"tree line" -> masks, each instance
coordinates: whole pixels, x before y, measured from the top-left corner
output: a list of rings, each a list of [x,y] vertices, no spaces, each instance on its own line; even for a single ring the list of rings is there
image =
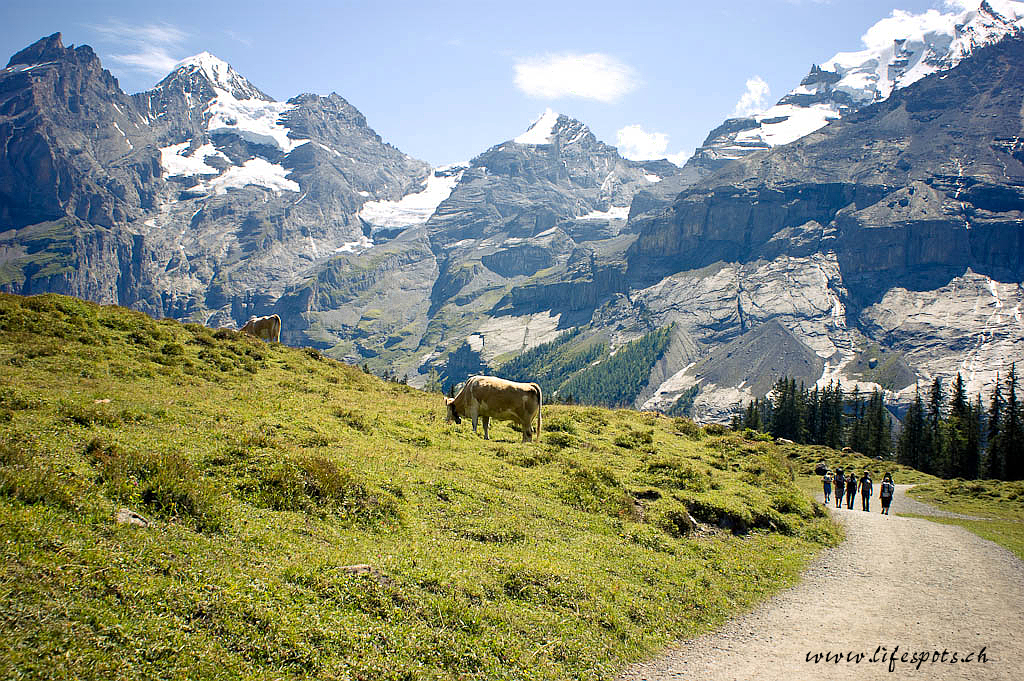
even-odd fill
[[[653,331],[618,348],[613,355],[570,376],[558,389],[557,394],[562,400],[572,395],[576,403],[613,407],[630,406],[648,382],[653,366],[664,354],[670,342],[674,323]]]
[[[899,463],[945,478],[990,478],[1006,480],[1024,480],[1024,405],[1017,394],[1019,389],[1015,366],[1011,367],[1004,381],[997,380],[987,411],[983,407],[980,393],[972,399],[967,395],[962,377],[958,372],[948,393],[939,377],[933,381],[926,400],[918,390],[895,439],[893,435],[893,420],[885,404],[884,394],[877,389],[868,395],[855,388],[846,393],[837,382],[810,390],[790,377],[780,378],[766,397],[754,400],[734,415],[732,425],[734,429],[750,428],[799,443],[824,445],[837,449],[847,447],[872,457],[893,458]]]

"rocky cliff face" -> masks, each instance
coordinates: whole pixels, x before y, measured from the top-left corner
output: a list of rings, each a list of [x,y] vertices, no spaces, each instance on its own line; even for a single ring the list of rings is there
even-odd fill
[[[664,162],[638,163],[621,158],[615,149],[597,140],[583,123],[548,110],[524,134],[489,149],[464,166],[438,170],[424,191],[396,202],[378,202],[361,211],[377,239],[396,232],[400,237],[354,256],[334,259],[315,278],[320,297],[302,312],[306,324],[324,329],[322,336],[335,353],[355,361],[372,361],[410,373],[413,382],[419,382],[432,367],[443,373],[454,352],[467,367],[516,353],[553,337],[562,328],[588,322],[593,313],[614,292],[626,289],[624,252],[634,236],[623,232],[634,195],[676,175],[678,168]],[[315,284],[311,280],[286,293],[285,300]],[[337,309],[338,299],[352,300],[342,315]],[[353,282],[375,282],[353,292]],[[441,200],[429,203],[434,186]]]
[[[218,58],[205,53],[183,62],[151,91],[127,96],[88,47],[66,48],[57,33],[16,54],[0,76],[0,137],[5,143],[0,158],[0,287],[15,292],[59,291],[132,306],[156,316],[171,316],[216,325],[242,323],[249,314],[268,312],[285,289],[334,255],[367,247],[366,226],[357,216],[366,201],[398,199],[424,182],[430,169],[381,141],[358,112],[339,96],[300,95],[286,103],[275,102]]]
[[[659,322],[677,321],[699,341],[717,344],[775,319],[825,361],[821,378],[845,376],[865,347],[878,343],[906,359],[922,379],[964,371],[976,391],[1024,349],[1019,311],[1020,283],[1024,277],[1024,170],[1015,141],[1023,131],[1024,40],[1011,39],[980,51],[948,72],[919,81],[796,142],[737,161],[680,194],[669,208],[653,210],[630,221],[641,232],[627,255],[632,282],[643,282],[635,297]]]

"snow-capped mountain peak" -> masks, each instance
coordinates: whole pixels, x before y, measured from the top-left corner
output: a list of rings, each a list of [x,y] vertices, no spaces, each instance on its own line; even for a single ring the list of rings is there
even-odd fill
[[[528,130],[516,137],[513,141],[518,144],[537,145],[550,144],[553,140],[555,127],[561,115],[548,107],[542,115],[532,124]]]
[[[1024,29],[1024,3],[1011,0],[985,0],[959,13],[941,13],[933,8],[920,15],[898,10],[869,28],[861,39],[866,48],[860,52],[839,53],[822,65],[822,69],[842,77],[832,88],[846,93],[859,103],[887,98],[894,90],[908,85],[932,73],[952,68],[976,48],[993,43]]]
[[[225,61],[205,51],[182,60],[175,65],[173,70],[161,84],[175,80],[192,81],[195,87],[198,78],[215,90],[227,93],[237,100],[254,100],[273,101],[273,99],[261,91],[236,71]]]
[[[907,86],[931,74],[952,68],[978,48],[1024,32],[1024,2],[1016,0],[947,0],[950,11],[929,10],[921,14],[898,10],[871,26],[862,37],[863,50],[851,52],[839,52],[819,66],[815,65],[801,83],[772,107],[748,118],[730,119],[712,133],[694,156],[695,163],[713,168],[722,162],[742,157],[750,152],[792,142],[822,127],[852,110],[889,97],[893,91]]]

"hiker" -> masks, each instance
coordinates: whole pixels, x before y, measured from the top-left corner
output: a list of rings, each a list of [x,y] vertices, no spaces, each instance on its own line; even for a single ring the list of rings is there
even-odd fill
[[[880,488],[880,499],[882,507],[881,514],[888,515],[892,499],[894,495],[894,484],[891,475],[887,472],[884,476]]]
[[[835,496],[835,508],[841,508],[842,506],[845,490],[846,480],[842,468],[837,468],[834,476]]]
[[[833,475],[830,470],[826,469],[822,479],[824,492],[824,501],[825,505],[829,504],[831,497],[832,484],[833,480]]]
[[[860,483],[862,499],[863,511],[869,511],[870,500],[873,490],[873,484],[868,472],[869,471],[865,471]]]
[[[854,472],[851,471],[846,481],[847,505],[848,510],[852,510],[858,482]]]

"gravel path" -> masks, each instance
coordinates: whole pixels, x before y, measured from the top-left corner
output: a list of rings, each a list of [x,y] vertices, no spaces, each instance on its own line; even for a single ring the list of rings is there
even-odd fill
[[[905,493],[914,485],[896,485],[897,491],[891,511],[913,514],[934,516],[948,518],[953,518],[973,520],[984,520],[985,518],[969,515],[950,512],[939,509],[926,503],[915,500]]]
[[[839,547],[825,551],[804,574],[801,583],[713,633],[680,644],[652,662],[630,667],[619,677],[620,681],[687,679],[714,681],[830,680],[894,678],[935,679],[1019,679],[1024,665],[1024,564],[1010,552],[959,527],[919,519],[880,515],[876,496],[870,513],[861,511],[859,497],[853,510],[830,509],[845,525],[848,539]],[[898,485],[891,511],[946,515],[933,507],[908,499],[905,485]],[[842,661],[813,662],[816,653],[842,654]],[[929,660],[915,670],[911,655],[929,650]],[[881,660],[899,645],[894,673],[889,677],[889,659]],[[954,651],[961,657],[973,651],[972,662],[949,663]],[[950,651],[945,661],[930,662],[930,652]],[[859,662],[847,659],[847,653],[864,653]],[[977,662],[983,647],[985,662]]]

